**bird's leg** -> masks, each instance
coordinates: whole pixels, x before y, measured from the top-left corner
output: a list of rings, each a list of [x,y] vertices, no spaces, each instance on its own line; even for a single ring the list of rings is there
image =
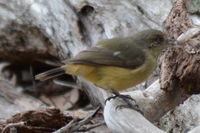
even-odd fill
[[[112,94],[113,92],[114,96],[112,96],[108,98],[107,98],[105,102],[106,102],[112,99],[117,98],[117,97],[122,99],[126,104],[127,105],[119,105],[115,108],[117,109],[126,108],[130,108],[135,110],[141,113],[142,115],[143,113],[139,108],[139,107],[136,102],[135,99],[134,100],[131,96],[127,95],[123,95],[118,92],[119,91],[112,90]]]
[[[131,96],[127,95],[123,95],[118,92],[119,91],[113,90],[112,89],[112,94],[113,92],[114,96],[111,96],[107,98],[105,102],[112,100],[110,99],[115,99],[117,97],[124,99],[134,100],[132,101],[136,102]]]

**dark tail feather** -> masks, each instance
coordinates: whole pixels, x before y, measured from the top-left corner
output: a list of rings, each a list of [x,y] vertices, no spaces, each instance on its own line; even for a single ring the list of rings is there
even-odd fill
[[[60,67],[50,70],[47,71],[39,74],[35,76],[35,79],[38,80],[43,81],[57,77],[62,75],[66,73],[65,72],[63,68],[61,67]]]

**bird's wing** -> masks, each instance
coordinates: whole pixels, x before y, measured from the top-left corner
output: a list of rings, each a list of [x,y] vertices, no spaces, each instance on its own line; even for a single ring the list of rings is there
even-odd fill
[[[105,42],[108,43],[108,46],[102,45],[100,45],[96,47],[92,47],[79,53],[78,55],[71,59],[66,62],[71,63],[89,64],[92,65],[99,65],[116,66],[121,67],[134,69],[140,66],[144,63],[145,59],[145,55],[144,51],[137,47],[133,45],[126,41],[120,41],[120,44],[118,41],[114,40],[116,42]]]

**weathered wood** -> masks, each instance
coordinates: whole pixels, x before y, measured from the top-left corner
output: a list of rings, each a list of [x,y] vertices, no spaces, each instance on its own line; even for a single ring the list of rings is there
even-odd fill
[[[181,93],[181,91],[177,89],[170,92],[161,91],[159,82],[157,79],[157,81],[153,83],[150,87],[143,91],[139,90],[124,93],[122,94],[129,95],[136,101],[136,103],[139,107],[139,108],[143,113],[144,117],[138,112],[130,108],[124,108],[116,109],[117,107],[118,106],[126,104],[118,98],[115,99],[108,102],[105,107],[104,112],[104,118],[107,124],[107,126],[115,132],[122,132],[123,129],[125,133],[126,132],[130,132],[134,130],[136,132],[141,133],[145,132],[144,133],[148,131],[149,133],[158,132],[163,132],[156,127],[151,123],[148,121],[156,121],[167,112],[175,107],[179,104],[183,102],[187,97],[183,97],[184,93]],[[145,117],[146,119],[143,118]],[[138,125],[143,125],[141,126]]]
[[[66,1],[62,0],[40,1],[25,0],[12,1],[2,0],[0,3],[0,8],[3,12],[0,16],[1,21],[0,26],[0,59],[9,61],[20,65],[27,64],[35,66],[35,69],[42,66],[38,65],[38,61],[48,65],[55,66],[60,65],[61,61],[75,55],[80,51],[92,45],[95,45],[98,40],[115,37],[116,36],[124,36],[137,32],[135,31],[151,28],[162,29],[162,24],[169,12],[172,5],[171,1],[161,0],[140,0],[136,1],[128,0],[119,1],[89,0],[72,0]],[[105,105],[104,101],[111,94],[79,78],[79,82],[84,86],[82,88],[86,91],[92,100],[96,105],[100,103],[105,107],[105,116],[107,124],[111,130],[115,131],[117,130],[123,132],[124,131],[131,132],[139,130],[144,133],[149,126],[149,131],[162,132],[154,126],[141,115],[134,111],[129,109],[123,109],[116,111],[111,109],[121,103],[117,100],[112,100]],[[156,120],[169,110],[173,108],[185,99],[183,96],[186,92],[191,92],[198,90],[198,81],[196,82],[197,86],[192,85],[192,90],[188,87],[184,87],[185,92],[179,89],[170,89],[172,92],[165,92],[158,87],[145,90],[147,91],[136,91],[125,93],[132,95],[148,120],[152,121]],[[189,19],[182,0],[177,0],[175,4],[179,6],[173,8],[165,24],[165,30],[168,34],[170,38],[177,38],[181,33],[185,32],[192,27],[192,23]],[[188,81],[192,81],[186,73],[192,69],[188,68],[183,75],[181,70],[185,66],[184,66],[172,74],[182,73],[178,78],[182,78],[181,85],[185,86]],[[169,90],[169,86],[163,86],[164,81],[174,82],[174,79],[167,75],[163,75],[164,70],[163,63],[161,69],[162,73],[161,78],[161,87]],[[197,55],[193,55],[186,53],[182,54],[187,56],[188,62],[198,66],[196,58]],[[139,124],[147,127],[141,128],[134,126],[140,119]],[[197,73],[199,72],[199,67],[193,71]],[[119,123],[124,118],[124,125]],[[132,123],[134,124],[129,125],[125,123]],[[139,116],[136,120],[134,116]],[[126,129],[122,130],[121,126]],[[176,53],[180,53],[179,49]],[[164,59],[168,59],[166,55]],[[122,116],[125,112],[126,116]],[[131,115],[133,117],[126,118]],[[166,62],[164,66],[168,65]]]
[[[38,100],[30,96],[27,96],[22,93],[21,89],[19,89],[14,86],[4,79],[0,79],[0,114],[0,118],[3,119],[7,119],[13,115],[20,112],[25,111],[32,109],[36,109],[42,106],[42,103]]]

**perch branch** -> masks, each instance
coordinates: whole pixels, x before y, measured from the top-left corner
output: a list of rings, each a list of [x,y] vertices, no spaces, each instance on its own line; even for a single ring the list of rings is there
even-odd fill
[[[121,100],[117,98],[111,100],[106,103],[104,110],[104,118],[107,125],[113,132],[129,132],[146,133],[144,132],[153,133],[163,133],[163,131],[162,131],[153,125],[150,121],[154,121],[158,119],[162,116],[168,111],[172,109],[176,106],[184,101],[187,97],[183,97],[183,92],[182,94],[180,90],[174,90],[171,92],[166,92],[160,89],[160,85],[158,80],[157,79],[150,87],[143,91],[140,90],[122,93],[126,95],[129,94],[136,102],[137,104],[144,114],[144,116],[143,116],[138,112],[132,109],[126,108],[120,109],[116,109],[116,107],[122,104],[124,104]]]

